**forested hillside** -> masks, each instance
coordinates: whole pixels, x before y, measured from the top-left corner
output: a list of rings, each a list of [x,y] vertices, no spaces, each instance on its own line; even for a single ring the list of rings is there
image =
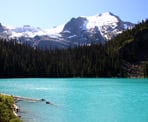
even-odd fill
[[[58,50],[47,50],[45,51],[37,49],[34,49],[26,45],[21,45],[16,43],[15,40],[11,40],[7,41],[2,39],[0,41],[0,77],[132,77],[132,72],[134,75],[133,77],[139,77],[148,76],[148,21],[144,21],[136,26],[132,30],[128,30],[119,35],[114,39],[109,41],[104,45],[100,45],[82,46],[73,48]],[[137,67],[136,69],[135,64]]]
[[[79,47],[71,49],[61,50],[51,50],[49,51],[35,50],[27,46],[17,44],[12,41],[13,42],[7,42],[3,40],[3,41],[0,42],[0,66],[1,64],[0,75],[2,77],[105,77],[109,77],[116,76],[116,75],[119,71],[119,59],[115,58],[119,56],[109,56],[105,50],[105,47],[100,45],[93,45],[89,47],[87,46]]]
[[[115,38],[107,43],[107,46],[109,50],[108,52],[113,53],[119,53],[121,63],[122,71],[123,71],[125,76],[132,77],[137,77],[138,74],[140,78],[141,77],[148,77],[148,20],[144,21],[143,21],[135,26],[134,28],[126,31],[119,35]],[[131,75],[133,74],[134,76]]]

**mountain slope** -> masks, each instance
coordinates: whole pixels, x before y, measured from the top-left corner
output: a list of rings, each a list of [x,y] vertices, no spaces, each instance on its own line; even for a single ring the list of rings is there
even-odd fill
[[[59,26],[49,29],[42,29],[37,27],[33,27],[28,25],[26,25],[22,27],[11,28],[6,26],[0,26],[0,36],[4,38],[16,38],[18,42],[24,44],[28,44],[35,48],[49,49],[73,47],[83,45],[100,44],[104,44],[106,41],[111,39],[115,37],[119,34],[126,30],[127,28],[131,28],[135,25],[133,23],[127,22],[122,21],[119,17],[109,12],[93,16],[83,17],[73,18],[64,25]]]
[[[47,51],[37,49],[35,50],[29,46],[25,45],[16,44],[15,40],[11,40],[8,42],[4,40],[0,39],[0,77],[59,77],[148,77],[148,47],[147,49],[148,43],[148,21],[146,21],[137,25],[133,29],[125,31],[121,34],[120,34],[115,38],[111,40],[106,42],[107,43],[103,45],[99,45],[93,44],[87,47],[86,45],[73,48],[53,50],[45,50]],[[35,38],[40,38],[39,36]],[[48,38],[47,36],[43,38]]]
[[[126,73],[125,75],[129,77],[147,77],[148,75],[148,20],[146,20],[141,23],[137,24],[133,29],[129,30],[126,31],[121,34],[120,34],[115,38],[111,41],[107,43],[107,45],[109,48],[109,52],[116,53],[114,52],[118,52],[122,61],[122,70]]]

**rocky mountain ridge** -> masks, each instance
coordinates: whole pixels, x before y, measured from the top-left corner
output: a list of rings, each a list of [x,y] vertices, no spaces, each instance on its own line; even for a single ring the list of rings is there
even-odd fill
[[[64,25],[62,25],[49,29],[42,29],[38,27],[33,27],[29,25],[25,25],[22,27],[11,28],[0,24],[0,37],[2,38],[6,38],[11,39],[9,38],[14,38],[16,39],[18,43],[24,44],[28,44],[33,47],[36,48],[47,49],[64,48],[73,47],[81,45],[91,45],[92,43],[99,44],[103,44],[108,40],[112,39],[113,38],[127,29],[132,28],[133,28],[134,24],[129,22],[125,22],[121,20],[118,16],[115,15],[110,12],[105,12],[105,13],[93,16],[86,16],[75,18],[73,18]]]

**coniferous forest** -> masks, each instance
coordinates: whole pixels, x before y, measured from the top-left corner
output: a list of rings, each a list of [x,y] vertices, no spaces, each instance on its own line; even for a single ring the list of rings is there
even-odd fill
[[[10,40],[0,39],[0,77],[6,78],[11,77],[137,77],[135,76],[144,77],[148,77],[148,19],[138,24],[132,29],[130,29],[120,34],[115,38],[111,40],[107,41],[106,45],[99,45],[93,44],[90,46],[81,46],[73,48],[63,49],[48,50],[34,49],[26,45],[17,44],[15,40]]]

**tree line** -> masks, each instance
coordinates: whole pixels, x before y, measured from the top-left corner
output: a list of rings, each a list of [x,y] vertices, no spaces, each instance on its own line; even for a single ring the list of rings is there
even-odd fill
[[[23,45],[19,44],[14,40],[10,40],[0,39],[0,77],[6,77],[4,78],[11,77],[128,77],[123,67],[124,62],[134,63],[144,61],[143,68],[144,66],[144,73],[147,78],[148,74],[148,67],[147,63],[148,55],[148,19],[138,24],[132,29],[130,29],[120,34],[115,38],[111,40],[107,41],[105,45],[93,44],[90,46],[85,46],[87,45],[75,47],[74,48],[49,50],[34,49],[27,45]]]

